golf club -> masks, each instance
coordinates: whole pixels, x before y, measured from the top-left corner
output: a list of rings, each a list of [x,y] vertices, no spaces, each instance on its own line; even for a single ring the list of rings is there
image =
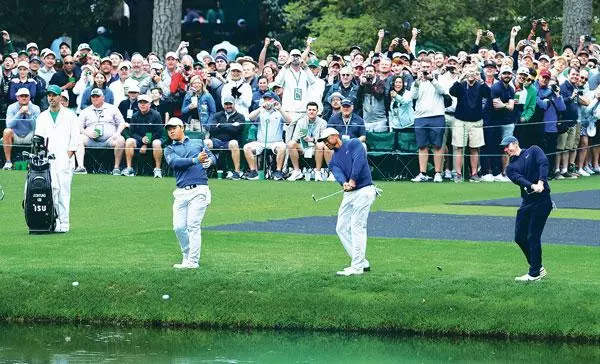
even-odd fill
[[[4,191],[1,185],[0,186],[0,201],[3,200],[3,199],[5,195]]]
[[[312,198],[315,203],[325,199],[329,198],[338,194],[344,192],[343,188],[342,190],[339,190],[331,194],[318,198],[316,198],[314,194],[312,194]]]

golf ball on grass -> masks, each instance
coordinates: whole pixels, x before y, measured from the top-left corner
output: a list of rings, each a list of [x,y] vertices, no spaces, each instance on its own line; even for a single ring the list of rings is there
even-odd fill
[[[73,283],[72,281],[72,286],[75,287],[79,286],[79,282],[78,281],[74,281]]]
[[[162,297],[163,300],[167,300],[171,298],[170,297],[168,294],[163,294]]]

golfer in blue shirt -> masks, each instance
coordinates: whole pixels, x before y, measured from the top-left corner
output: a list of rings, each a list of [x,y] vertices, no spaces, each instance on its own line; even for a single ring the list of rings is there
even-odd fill
[[[501,142],[505,152],[511,159],[506,171],[507,177],[514,183],[521,187],[522,203],[517,212],[515,226],[515,241],[523,252],[530,266],[528,273],[514,279],[519,282],[535,281],[545,277],[547,273],[542,264],[541,236],[548,217],[552,209],[553,205],[550,194],[550,188],[547,181],[548,171],[548,160],[545,154],[539,147],[534,145],[526,149],[521,149],[517,138],[508,135]]]
[[[366,260],[367,222],[370,209],[376,197],[376,189],[372,182],[371,172],[368,164],[366,151],[360,140],[355,138],[344,140],[339,136],[339,132],[333,128],[326,128],[322,133],[319,142],[324,142],[327,147],[335,152],[329,164],[335,178],[343,187],[344,193],[343,199],[338,212],[336,231],[347,253],[351,258],[351,265],[341,271],[337,271],[337,275],[344,276],[358,275],[370,270],[370,263]]]
[[[206,169],[216,162],[215,156],[207,149],[193,144],[189,138],[184,135],[184,123],[179,118],[171,118],[165,125],[169,138],[173,140],[172,144],[165,149],[165,158],[168,164],[174,171],[177,189],[172,193],[174,197],[173,208],[173,228],[179,242],[183,257],[182,262],[172,266],[178,269],[195,269],[199,267],[199,262],[201,246],[201,224],[207,207],[211,201],[211,192],[208,186],[208,180]]]

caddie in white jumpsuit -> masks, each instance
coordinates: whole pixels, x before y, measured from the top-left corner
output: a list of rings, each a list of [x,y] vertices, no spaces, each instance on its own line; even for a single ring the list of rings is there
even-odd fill
[[[351,258],[351,265],[341,271],[337,271],[337,275],[344,276],[359,275],[366,271],[370,271],[370,265],[366,258],[367,230],[367,221],[371,206],[376,198],[377,192],[372,182],[372,177],[368,163],[366,151],[361,141],[355,138],[345,140],[341,139],[337,130],[333,128],[325,128],[318,141],[324,142],[328,148],[334,150],[334,154],[329,166],[338,182],[343,186],[344,194],[342,202],[338,211],[338,217],[336,231],[346,251]]]
[[[208,186],[207,168],[216,163],[216,158],[208,149],[194,144],[184,133],[184,124],[179,118],[171,118],[165,125],[169,137],[174,142],[166,148],[164,153],[167,163],[174,171],[177,187],[173,193],[174,198],[173,207],[173,228],[179,242],[183,257],[182,262],[172,266],[178,269],[195,269],[199,267],[201,244],[201,224],[207,207],[211,201],[211,192]]]
[[[80,142],[79,123],[76,114],[61,105],[61,88],[55,84],[47,87],[47,96],[49,104],[49,108],[41,113],[37,120],[35,134],[44,137],[48,147],[48,154],[54,154],[55,159],[50,161],[50,168],[52,183],[52,191],[53,199],[57,213],[57,218],[55,232],[66,233],[70,228],[70,221],[69,216],[70,206],[71,184],[73,172],[70,160],[74,154]]]

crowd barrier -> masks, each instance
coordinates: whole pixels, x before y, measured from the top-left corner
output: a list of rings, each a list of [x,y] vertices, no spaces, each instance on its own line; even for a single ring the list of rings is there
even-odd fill
[[[418,149],[414,132],[415,127],[400,129],[388,132],[366,132],[366,142],[368,159],[375,179],[384,180],[400,180],[412,178],[419,173],[418,158]],[[86,147],[86,154],[84,164],[90,173],[109,173],[113,170],[114,158],[113,149],[98,147]],[[134,157],[134,169],[137,175],[151,175],[154,167],[152,153],[148,152],[144,155],[136,153]],[[247,143],[256,140],[257,124],[252,122],[245,122],[240,142],[242,171],[247,167],[242,148]],[[233,164],[227,149],[212,148],[213,152],[218,155],[219,163],[209,174],[216,175],[216,170],[233,171]],[[24,169],[24,161],[20,154],[24,150],[29,150],[30,146],[18,145],[12,145],[12,160],[16,169]],[[186,135],[193,141],[200,143],[206,135],[203,131],[186,131]],[[305,158],[300,152],[302,168],[314,168],[314,158]],[[479,153],[480,158],[491,157],[500,157],[504,155],[499,145],[496,153]],[[449,134],[446,145],[450,147],[447,152],[441,153],[445,158],[453,156],[451,145],[451,139]],[[163,158],[162,168],[164,176],[172,174]],[[451,125],[437,127],[423,127],[437,129],[454,130]],[[463,159],[468,160],[470,148],[466,147],[463,153]],[[162,137],[164,147],[169,141],[165,130]],[[468,175],[468,163],[463,163],[463,175]],[[589,144],[586,148],[600,147],[600,141]],[[266,168],[263,162],[264,158],[257,158],[258,165],[262,168]],[[527,123],[529,125],[555,123],[555,121]],[[503,127],[496,125],[485,125],[480,128],[498,128]],[[126,139],[131,136],[126,128],[123,135]],[[0,162],[4,165],[4,152],[0,157]],[[561,152],[546,153],[550,157]],[[578,147],[572,150],[578,151],[584,149]],[[270,156],[268,150],[264,157]],[[517,128],[525,124],[516,124]]]

